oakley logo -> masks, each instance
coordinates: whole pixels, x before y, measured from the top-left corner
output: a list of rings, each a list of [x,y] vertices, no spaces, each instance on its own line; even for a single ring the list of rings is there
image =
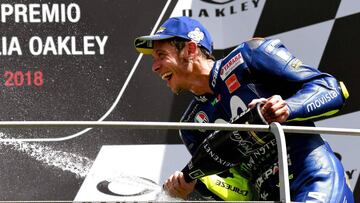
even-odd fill
[[[213,4],[220,4],[220,5],[229,3],[235,1],[233,0],[201,0],[201,1]]]

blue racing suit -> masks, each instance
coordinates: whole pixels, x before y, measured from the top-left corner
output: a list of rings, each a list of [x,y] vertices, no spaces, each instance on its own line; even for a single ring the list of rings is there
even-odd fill
[[[287,103],[290,113],[288,121],[282,125],[315,126],[311,119],[318,117],[331,115],[337,112],[343,105],[348,96],[347,91],[343,83],[339,82],[332,76],[304,64],[290,53],[282,43],[278,40],[255,38],[240,45],[224,58],[215,62],[210,74],[209,84],[215,94],[196,96],[195,97],[182,117],[181,122],[207,122],[211,123],[228,122],[247,109],[247,105],[254,99],[270,97],[274,95],[280,95]],[[342,165],[335,156],[330,147],[318,134],[302,134],[286,133],[286,138],[288,157],[289,176],[292,201],[307,202],[354,202],[352,192],[347,184]],[[275,138],[266,142],[259,148],[248,154],[234,170],[250,181],[254,188],[254,200],[279,200],[278,166],[276,142]],[[191,154],[195,153],[196,149],[211,132],[198,130],[180,130],[181,137]]]

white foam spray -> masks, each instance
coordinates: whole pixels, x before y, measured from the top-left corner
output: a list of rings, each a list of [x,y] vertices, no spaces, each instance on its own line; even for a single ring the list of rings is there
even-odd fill
[[[155,201],[161,201],[159,202],[168,201],[174,201],[176,202],[185,201],[182,199],[170,196],[166,191],[161,188],[163,187],[155,183],[139,177],[135,176],[130,176],[123,174],[120,175],[115,177],[114,180],[119,182],[123,184],[125,183],[129,185],[128,186],[132,185],[132,187],[141,188],[151,189],[157,192],[156,196]]]
[[[93,160],[73,153],[65,152],[53,149],[52,147],[37,143],[19,142],[0,142],[0,145],[10,146],[14,150],[24,153],[30,157],[46,165],[55,167],[64,171],[67,171],[75,174],[77,178],[82,178],[86,176],[90,169],[93,163]],[[6,139],[10,137],[1,132],[0,133],[0,139]]]
[[[70,172],[76,175],[77,178],[83,178],[88,175],[93,175],[92,173],[88,174],[92,165],[94,161],[88,158],[72,153],[56,150],[49,146],[43,144],[28,142],[20,142],[0,142],[0,146],[10,146],[14,150],[25,154],[31,158],[45,165],[55,167],[64,171]],[[183,200],[181,199],[171,197],[168,193],[163,190],[161,186],[155,183],[139,177],[135,176],[128,175],[120,173],[110,179],[110,181],[116,182],[120,184],[124,185],[128,187],[134,187],[138,189],[147,188],[157,192],[155,201],[174,201],[179,202]],[[0,139],[9,139],[9,137],[2,132],[0,132]]]

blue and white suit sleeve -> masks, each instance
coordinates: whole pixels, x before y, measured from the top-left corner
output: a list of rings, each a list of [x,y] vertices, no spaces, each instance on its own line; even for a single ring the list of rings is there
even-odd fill
[[[283,44],[278,40],[253,39],[244,44],[242,53],[248,64],[250,75],[254,74],[266,80],[270,83],[278,84],[278,88],[291,91],[285,98],[288,105],[290,112],[289,120],[306,120],[322,116],[328,116],[337,112],[343,105],[349,95],[344,84],[329,74],[322,72],[315,68],[303,64],[300,60],[293,56]]]

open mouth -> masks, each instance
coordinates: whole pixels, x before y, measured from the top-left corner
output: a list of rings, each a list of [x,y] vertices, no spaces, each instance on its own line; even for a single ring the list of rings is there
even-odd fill
[[[165,73],[161,76],[162,80],[167,80],[167,81],[171,79],[172,77],[172,72],[167,72]]]

